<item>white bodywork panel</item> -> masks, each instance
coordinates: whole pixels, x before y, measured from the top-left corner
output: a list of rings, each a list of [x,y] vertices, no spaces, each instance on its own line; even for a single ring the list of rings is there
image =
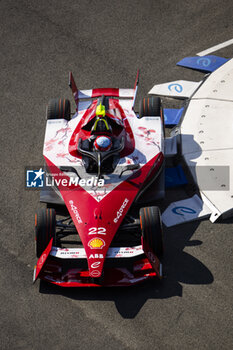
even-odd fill
[[[109,248],[107,253],[106,258],[130,258],[135,257],[139,255],[144,254],[144,252],[141,245],[138,246],[130,247],[111,247]],[[50,255],[58,258],[67,259],[85,259],[87,258],[86,253],[84,248],[62,248],[52,247],[52,251],[51,249]]]
[[[205,98],[212,99],[218,99],[226,101],[233,101],[233,59],[231,59],[211,74],[205,82],[194,95],[192,99],[201,99]]]
[[[164,84],[156,85],[148,92],[152,94],[171,97],[189,98],[189,103],[180,127],[180,134],[181,152],[186,163],[190,170],[194,180],[199,188],[201,198],[196,195],[191,198],[181,201],[172,203],[164,212],[162,216],[163,221],[167,226],[171,226],[210,215],[210,221],[215,222],[220,215],[224,218],[233,215],[233,98],[233,59],[231,59],[207,77],[202,82],[196,83],[181,80]],[[165,155],[172,156],[176,150],[176,132],[174,137],[165,140]]]
[[[161,125],[161,117],[145,117],[139,120],[135,115],[133,111],[132,113],[127,115],[130,126],[134,133],[135,143],[135,150],[128,156],[120,160],[120,164],[125,165],[137,163],[144,165],[157,154],[161,151],[163,152],[164,145],[163,144],[163,133]],[[83,114],[82,112],[81,115],[73,119],[69,122],[63,119],[49,120],[47,122],[45,137],[43,154],[52,161],[55,165],[62,166],[82,166],[82,161],[76,157],[73,157],[69,152],[68,147],[71,137]]]
[[[135,90],[133,89],[119,88],[118,91],[119,92],[118,95],[121,99],[121,97],[125,98],[129,98],[133,99],[135,92]],[[78,98],[81,99],[88,98],[92,98],[93,96],[93,91],[92,89],[89,89],[85,90],[79,90],[78,93]]]
[[[211,203],[215,209],[215,214],[211,216],[211,221],[215,221],[220,215],[226,217],[232,214],[233,210],[233,112],[233,58],[211,74],[192,98],[186,112],[185,116],[181,125],[181,135],[182,153],[185,160],[190,169],[202,195]],[[203,173],[198,167],[206,166],[206,176],[207,180],[211,185],[212,189],[208,189],[203,181]],[[226,173],[224,169],[219,171],[220,166],[227,166],[229,171],[229,178],[227,183]]]
[[[229,149],[233,148],[233,138],[232,140],[233,132],[233,102],[205,99],[199,100],[191,100],[182,123],[181,125],[182,143],[182,153],[185,154],[210,150]]]
[[[190,98],[193,94],[198,88],[202,82],[195,82],[183,80],[177,80],[179,81],[175,81],[162,84],[156,85],[147,93],[149,94],[153,94],[161,96],[165,96],[183,99],[188,98]]]
[[[163,223],[168,227],[183,223],[185,222],[192,221],[206,217],[210,215],[211,211],[210,209],[199,196],[195,195],[193,197],[179,201],[171,203],[163,213],[162,218]]]

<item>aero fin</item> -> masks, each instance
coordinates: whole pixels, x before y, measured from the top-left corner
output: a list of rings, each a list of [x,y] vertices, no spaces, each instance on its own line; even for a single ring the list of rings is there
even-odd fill
[[[139,83],[139,68],[137,71],[137,74],[134,86],[134,91],[133,102],[132,109],[134,109],[135,102],[137,94],[137,91]]]
[[[187,222],[199,219],[210,216],[211,212],[209,208],[198,195],[195,194],[193,197],[176,202],[171,203],[163,213],[162,218],[163,223],[168,227],[173,226]]]
[[[144,237],[141,237],[141,241],[143,250],[150,263],[156,274],[158,278],[162,279],[162,265],[160,261],[157,256],[153,253],[150,247],[143,238]]]
[[[182,80],[177,80],[179,81],[175,81],[162,84],[156,85],[147,93],[149,94],[153,94],[163,96],[171,97],[179,99],[183,99],[190,98],[198,88],[202,82],[197,82]]]
[[[180,66],[191,69],[200,71],[206,73],[210,73],[214,71],[224,64],[229,60],[225,58],[212,55],[207,55],[209,56],[203,56],[187,57],[178,62],[177,65]]]
[[[34,268],[33,281],[33,283],[35,283],[45,263],[47,259],[50,254],[51,248],[52,250],[53,239],[52,237],[48,245],[44,251],[41,255],[37,262],[37,263]]]
[[[69,75],[69,85],[72,91],[73,95],[77,108],[78,108],[78,103],[79,99],[78,98],[79,92],[76,85],[72,72],[70,72]]]

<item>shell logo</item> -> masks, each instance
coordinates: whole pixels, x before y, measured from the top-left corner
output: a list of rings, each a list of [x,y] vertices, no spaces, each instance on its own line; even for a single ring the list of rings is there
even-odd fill
[[[88,246],[92,249],[102,249],[105,245],[105,241],[103,239],[99,238],[95,238],[91,239],[88,243]]]

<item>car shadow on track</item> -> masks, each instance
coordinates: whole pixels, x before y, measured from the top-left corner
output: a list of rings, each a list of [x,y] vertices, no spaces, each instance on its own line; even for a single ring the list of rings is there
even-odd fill
[[[164,276],[163,280],[152,280],[137,286],[116,288],[63,288],[40,281],[40,293],[51,294],[59,294],[75,300],[108,301],[114,301],[118,311],[123,318],[130,319],[136,317],[148,299],[162,299],[177,296],[182,297],[183,289],[181,283],[188,284],[211,284],[214,279],[212,274],[208,268],[197,259],[191,255],[183,251],[184,247],[201,245],[202,241],[190,240],[199,224],[199,222],[180,225],[175,228],[170,228],[165,230],[165,244],[166,250],[164,258],[163,270]]]

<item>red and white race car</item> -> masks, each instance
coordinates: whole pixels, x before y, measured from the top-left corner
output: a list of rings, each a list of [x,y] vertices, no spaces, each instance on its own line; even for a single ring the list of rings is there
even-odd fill
[[[134,111],[134,107],[138,84],[138,75],[133,89],[108,88],[88,90],[78,90],[71,72],[69,85],[70,84],[76,105],[76,112],[71,116],[69,99],[55,99],[50,101],[47,108],[47,122],[43,153],[46,164],[45,169],[46,186],[42,189],[40,201],[46,203],[48,207],[40,209],[36,214],[35,220],[37,263],[34,270],[34,281],[38,278],[65,287],[98,286],[123,286],[132,285],[156,277],[162,278],[163,235],[159,207],[150,205],[164,196],[164,132],[163,111],[159,97],[144,98],[140,103],[138,116]]]

